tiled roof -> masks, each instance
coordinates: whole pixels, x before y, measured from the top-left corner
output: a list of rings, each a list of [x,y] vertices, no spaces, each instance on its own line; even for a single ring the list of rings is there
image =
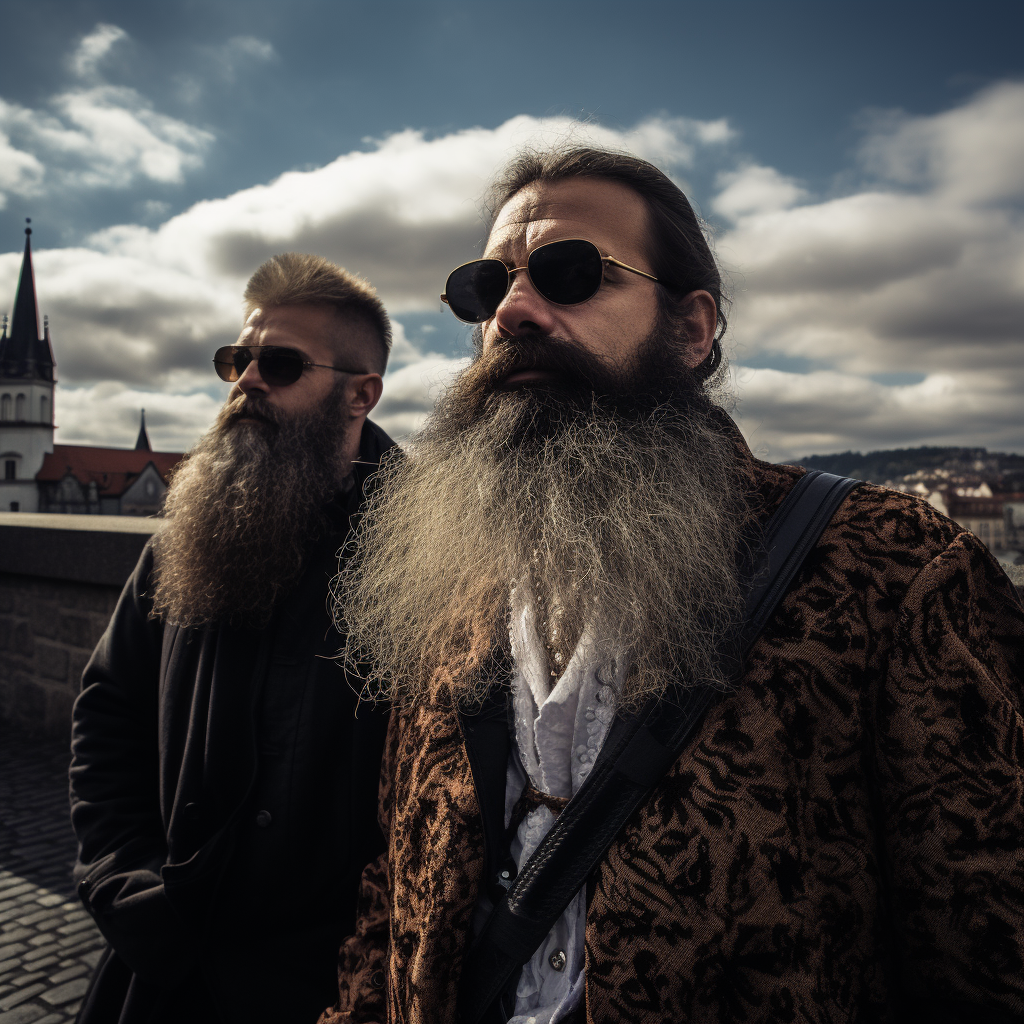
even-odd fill
[[[70,472],[83,486],[95,481],[100,496],[119,497],[151,461],[166,485],[170,470],[184,457],[182,453],[156,452],[142,450],[69,445],[55,445],[52,453],[46,455],[36,480],[42,482],[58,482]]]

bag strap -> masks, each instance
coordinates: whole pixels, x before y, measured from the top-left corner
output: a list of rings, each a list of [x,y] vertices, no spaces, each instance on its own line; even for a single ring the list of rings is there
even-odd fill
[[[518,969],[529,960],[604,855],[619,831],[679,756],[711,703],[725,695],[711,686],[679,688],[671,699],[652,700],[636,715],[627,719],[617,716],[592,771],[513,882],[464,959],[457,1008],[459,1024],[478,1024]],[[741,658],[745,657],[806,557],[848,492],[861,481],[811,470],[800,479],[770,519],[764,532],[765,564],[756,576],[747,600],[739,647]]]

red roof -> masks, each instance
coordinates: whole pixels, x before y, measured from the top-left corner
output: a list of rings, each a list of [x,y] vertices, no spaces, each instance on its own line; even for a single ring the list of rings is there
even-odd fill
[[[120,496],[151,461],[166,485],[171,469],[184,457],[184,453],[158,452],[142,450],[69,445],[55,445],[52,453],[46,455],[35,480],[43,482],[58,482],[70,472],[83,486],[95,481],[99,493],[106,496]]]

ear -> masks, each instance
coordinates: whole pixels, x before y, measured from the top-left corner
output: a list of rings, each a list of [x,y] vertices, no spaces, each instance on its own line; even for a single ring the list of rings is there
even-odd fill
[[[377,404],[382,394],[383,384],[381,375],[377,373],[352,375],[348,383],[347,394],[349,413],[352,418],[365,418]]]
[[[710,354],[717,329],[717,308],[714,300],[710,293],[704,290],[697,290],[688,294],[679,301],[676,319],[684,325],[688,341],[683,359],[690,368],[697,368]]]

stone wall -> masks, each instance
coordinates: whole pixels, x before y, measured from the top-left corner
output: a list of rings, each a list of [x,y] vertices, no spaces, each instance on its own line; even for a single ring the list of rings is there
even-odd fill
[[[157,521],[119,517],[0,513],[0,721],[22,735],[43,738],[65,738],[69,735],[71,707],[80,686],[81,673],[112,612],[122,588]]]
[[[69,735],[71,706],[79,688],[82,670],[108,621],[121,590],[151,533],[159,526],[159,520],[114,516],[0,513],[0,721],[26,736],[64,738]],[[1024,566],[1007,568],[1024,599]]]
[[[113,610],[121,588],[76,582],[51,580],[0,573],[0,719],[23,735],[55,737],[68,734],[71,706],[79,688],[82,671]]]

